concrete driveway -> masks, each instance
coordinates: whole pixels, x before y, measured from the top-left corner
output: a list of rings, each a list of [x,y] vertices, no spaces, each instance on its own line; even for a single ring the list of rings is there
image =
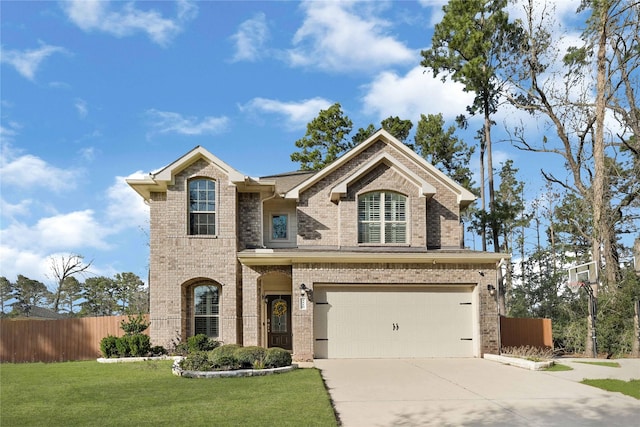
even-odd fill
[[[315,366],[321,370],[343,427],[402,426],[638,426],[640,418],[640,401],[622,394],[609,392],[578,383],[584,378],[640,378],[640,359],[625,359],[623,368],[598,367],[565,361],[576,369],[566,372],[530,371],[483,359],[337,359],[333,360],[315,360]]]

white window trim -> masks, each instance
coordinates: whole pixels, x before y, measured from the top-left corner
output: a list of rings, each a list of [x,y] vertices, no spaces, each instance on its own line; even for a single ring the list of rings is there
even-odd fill
[[[282,242],[289,241],[290,235],[290,219],[288,213],[283,213],[272,212],[270,215],[270,220],[269,224],[270,230],[269,240],[275,242]],[[278,238],[274,237],[274,232],[273,221],[274,217],[278,217],[283,215],[286,219],[286,236],[283,238]]]
[[[213,178],[204,176],[194,176],[186,179],[186,204],[187,210],[186,233],[189,238],[218,238],[219,232],[219,217],[218,213],[219,209],[219,181]],[[191,219],[190,198],[190,190],[189,186],[192,181],[197,181],[199,180],[207,180],[214,183],[215,201],[215,205],[216,209],[213,211],[197,211],[197,213],[208,214],[214,214],[214,220],[215,234],[191,234]]]
[[[374,190],[357,194],[356,199],[357,240],[358,246],[377,246],[381,245],[390,246],[409,246],[411,238],[410,231],[410,197],[403,193],[391,190]],[[405,199],[405,221],[389,221],[389,223],[405,223],[405,242],[395,243],[397,242],[385,242],[385,228],[387,221],[384,220],[384,216],[385,212],[384,208],[385,204],[384,200],[385,194],[397,194],[403,196]],[[380,194],[380,221],[361,221],[359,217],[360,210],[359,205],[360,201],[360,197],[376,193]],[[360,224],[365,223],[377,223],[380,222],[380,234],[381,242],[377,243],[366,243],[360,242]]]
[[[192,335],[196,335],[196,318],[198,317],[203,318],[207,317],[214,318],[218,318],[218,326],[217,337],[210,337],[218,340],[221,336],[222,328],[222,286],[216,283],[201,282],[196,284],[192,286],[191,293],[191,329]],[[195,292],[198,287],[205,287],[208,286],[212,286],[217,288],[218,296],[218,315],[196,315],[196,299]]]

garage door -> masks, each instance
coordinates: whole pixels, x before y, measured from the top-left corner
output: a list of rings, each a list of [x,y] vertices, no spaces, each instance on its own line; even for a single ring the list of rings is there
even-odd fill
[[[401,358],[424,357],[473,357],[473,309],[471,287],[409,288],[342,287],[316,286],[314,298],[314,352],[316,358]]]

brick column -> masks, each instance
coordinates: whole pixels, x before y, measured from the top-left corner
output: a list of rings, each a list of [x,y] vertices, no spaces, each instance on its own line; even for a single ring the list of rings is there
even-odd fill
[[[243,346],[255,346],[259,345],[259,324],[260,302],[258,284],[258,273],[252,269],[243,265],[242,268],[242,304]]]

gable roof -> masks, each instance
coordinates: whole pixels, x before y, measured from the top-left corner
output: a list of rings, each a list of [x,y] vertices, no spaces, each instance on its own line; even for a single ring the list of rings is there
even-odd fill
[[[170,164],[142,179],[127,179],[126,182],[139,194],[146,200],[149,200],[151,192],[162,192],[166,191],[168,186],[175,184],[175,176],[192,164],[201,159],[205,160],[219,169],[229,177],[230,182],[237,184],[244,183],[248,185],[257,184],[256,180],[244,175],[215,156],[202,146],[198,146],[193,149]],[[265,184],[273,186],[273,182]]]
[[[451,179],[385,130],[380,129],[367,139],[324,168],[319,171],[286,193],[285,198],[298,199],[301,193],[344,165],[376,142],[381,141],[393,147],[418,165],[435,179],[456,194],[458,204],[465,208],[476,199],[475,195]],[[421,186],[423,194],[428,196],[435,194],[435,188],[406,168],[392,156],[387,154],[381,158],[375,158],[371,161],[361,166],[346,179],[332,189],[332,199],[345,191],[348,184],[364,174],[385,160],[393,165],[397,171],[401,171],[405,177]]]

